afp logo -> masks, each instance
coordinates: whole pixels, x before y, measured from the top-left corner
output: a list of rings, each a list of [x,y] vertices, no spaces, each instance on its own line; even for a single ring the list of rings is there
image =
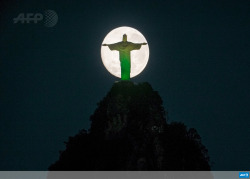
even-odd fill
[[[239,178],[249,178],[249,172],[239,172]]]
[[[13,22],[14,24],[18,23],[27,24],[36,24],[42,22],[43,22],[44,26],[47,27],[53,27],[57,24],[58,20],[58,16],[56,12],[53,10],[45,10],[43,14],[41,13],[21,13],[15,18],[13,18]]]

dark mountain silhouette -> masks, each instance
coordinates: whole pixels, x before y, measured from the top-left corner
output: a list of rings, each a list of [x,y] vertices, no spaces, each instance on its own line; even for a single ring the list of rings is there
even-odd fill
[[[136,84],[128,81],[122,81],[115,83],[104,99],[99,103],[97,108],[90,119],[92,123],[89,131],[81,130],[76,136],[72,137],[65,143],[66,147],[65,151],[61,152],[59,160],[50,166],[48,170],[55,171],[77,171],[86,170],[90,171],[95,170],[107,171],[122,170],[169,170],[173,171],[177,170],[188,171],[205,171],[210,170],[209,159],[207,149],[202,145],[200,136],[194,128],[189,129],[182,123],[175,122],[167,124],[166,117],[161,98],[157,92],[153,90],[149,83]]]

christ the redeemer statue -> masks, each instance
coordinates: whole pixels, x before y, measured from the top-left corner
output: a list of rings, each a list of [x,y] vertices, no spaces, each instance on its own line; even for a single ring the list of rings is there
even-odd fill
[[[133,50],[139,50],[141,47],[141,45],[145,45],[148,43],[134,43],[127,41],[127,36],[125,33],[123,36],[123,41],[117,43],[111,44],[104,44],[101,46],[108,46],[110,50],[114,50],[119,51],[120,60],[121,70],[121,80],[130,80],[131,64],[130,52]]]

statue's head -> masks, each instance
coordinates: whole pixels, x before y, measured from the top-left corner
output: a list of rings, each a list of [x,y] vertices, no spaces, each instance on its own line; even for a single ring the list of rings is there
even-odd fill
[[[125,33],[123,36],[123,42],[127,42],[127,35]]]

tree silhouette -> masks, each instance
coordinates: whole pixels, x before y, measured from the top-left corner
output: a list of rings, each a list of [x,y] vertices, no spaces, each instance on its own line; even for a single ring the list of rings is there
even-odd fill
[[[166,121],[165,112],[162,105],[162,101],[158,93],[152,89],[151,85],[147,83],[135,84],[131,82],[123,81],[115,83],[104,99],[99,102],[97,108],[94,113],[90,118],[91,122],[91,127],[89,131],[83,130],[73,137],[69,137],[67,142],[65,151],[61,152],[59,160],[50,166],[48,170],[57,171],[62,171],[99,170],[103,171],[112,170],[177,170],[186,170],[199,171],[210,170],[208,151],[201,142],[201,138],[194,128],[189,129],[182,123],[173,122],[169,124]]]

